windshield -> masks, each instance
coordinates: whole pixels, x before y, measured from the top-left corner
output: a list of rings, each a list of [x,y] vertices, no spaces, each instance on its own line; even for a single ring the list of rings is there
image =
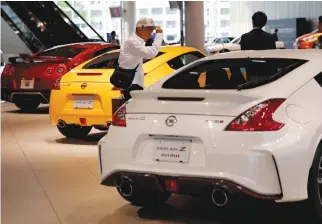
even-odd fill
[[[59,47],[50,49],[42,52],[36,55],[38,57],[58,57],[73,58],[88,48],[82,47],[78,47],[66,46],[62,46],[64,47]]]
[[[115,69],[118,65],[118,60],[120,52],[112,52],[114,53],[109,53],[102,55],[99,57],[93,60],[87,64],[83,66],[83,69]],[[145,63],[151,60],[152,59],[145,59],[144,58],[143,63]],[[165,53],[160,51],[156,57],[160,56],[161,55]]]
[[[163,88],[168,89],[239,89],[254,88],[274,81],[285,75],[294,69],[306,62],[306,61],[294,59],[279,59],[271,58],[267,59],[259,58],[246,58],[244,59],[230,59],[210,60],[197,62],[196,64],[189,66],[183,71],[172,77],[163,84]]]
[[[239,43],[241,39],[241,37],[239,37],[234,39],[229,43],[239,44]]]

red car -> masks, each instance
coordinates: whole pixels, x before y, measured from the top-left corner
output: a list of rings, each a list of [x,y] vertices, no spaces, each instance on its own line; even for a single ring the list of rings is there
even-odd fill
[[[31,111],[36,109],[40,103],[49,104],[50,93],[54,82],[60,77],[78,65],[92,58],[109,51],[119,49],[119,46],[111,44],[95,42],[89,43],[79,43],[57,46],[52,48],[28,57],[13,57],[9,59],[10,63],[6,65],[1,76],[1,99],[7,101],[12,102],[19,108],[24,111]]]

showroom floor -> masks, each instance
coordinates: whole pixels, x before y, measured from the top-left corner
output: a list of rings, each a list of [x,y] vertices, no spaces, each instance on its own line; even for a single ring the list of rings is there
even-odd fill
[[[59,134],[55,127],[50,124],[48,113],[48,107],[44,106],[40,108],[34,114],[26,114],[19,112],[11,103],[1,103],[2,111],[1,115],[2,121],[1,151],[2,157],[1,177],[2,195],[2,224],[9,224],[113,224],[124,223],[128,224],[143,223],[187,223],[191,224],[198,223],[249,223],[272,223],[283,220],[287,223],[311,223],[305,218],[294,216],[303,212],[301,205],[271,206],[266,205],[254,206],[247,202],[232,214],[224,213],[219,213],[214,210],[209,211],[203,207],[199,200],[188,197],[173,196],[167,206],[157,209],[145,209],[134,207],[121,199],[114,188],[103,187],[99,183],[96,146],[97,142],[105,133],[95,132],[83,140],[68,140]],[[250,210],[246,205],[250,205]]]

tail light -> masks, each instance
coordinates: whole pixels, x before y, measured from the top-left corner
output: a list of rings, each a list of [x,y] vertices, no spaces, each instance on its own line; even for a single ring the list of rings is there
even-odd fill
[[[11,66],[13,65],[7,64],[4,69],[2,73],[3,76],[11,76],[13,73],[15,69],[15,67]]]
[[[113,86],[112,90],[114,91],[119,90],[120,90],[120,89],[114,86]]]
[[[60,90],[60,82],[62,78],[62,76],[61,76],[57,79],[56,80],[53,84],[53,85],[52,89],[55,90]]]
[[[114,114],[113,116],[112,123],[113,126],[119,126],[126,127],[126,111],[127,103],[124,103]]]
[[[47,67],[46,74],[51,75],[53,70],[53,69],[49,67],[48,69]]]
[[[240,115],[227,126],[225,130],[230,131],[276,131],[281,129],[285,125],[282,123],[280,123],[273,120],[273,114],[278,108],[286,99],[269,99],[269,100],[262,102],[251,108],[246,111]]]

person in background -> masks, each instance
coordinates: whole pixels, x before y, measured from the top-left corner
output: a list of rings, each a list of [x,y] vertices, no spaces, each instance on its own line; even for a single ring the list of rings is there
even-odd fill
[[[273,35],[274,35],[275,39],[275,41],[278,41],[278,29],[275,29],[275,31]]]
[[[116,33],[117,32],[113,31],[111,33],[111,40],[110,38],[109,43],[116,44],[116,45],[120,45],[120,43],[118,39],[116,39]]]
[[[154,22],[151,18],[145,18],[145,17],[138,20],[136,26],[136,32],[131,35],[124,43],[121,47],[120,52],[118,63],[120,70],[124,69],[125,70],[134,72],[134,78],[131,86],[127,89],[122,91],[123,96],[125,101],[131,99],[131,91],[140,90],[144,90],[144,78],[143,63],[143,59],[151,59],[155,57],[159,52],[163,39],[163,31],[159,26],[155,27]],[[147,42],[151,36],[151,35],[154,30],[156,31],[155,39],[153,41],[152,46],[145,46],[145,42]]]
[[[261,50],[276,49],[276,46],[275,39],[274,35],[268,33],[262,30],[262,28],[266,25],[267,21],[267,17],[265,13],[258,11],[252,16],[253,30],[248,33],[242,35],[240,43],[241,47],[241,50]]]

